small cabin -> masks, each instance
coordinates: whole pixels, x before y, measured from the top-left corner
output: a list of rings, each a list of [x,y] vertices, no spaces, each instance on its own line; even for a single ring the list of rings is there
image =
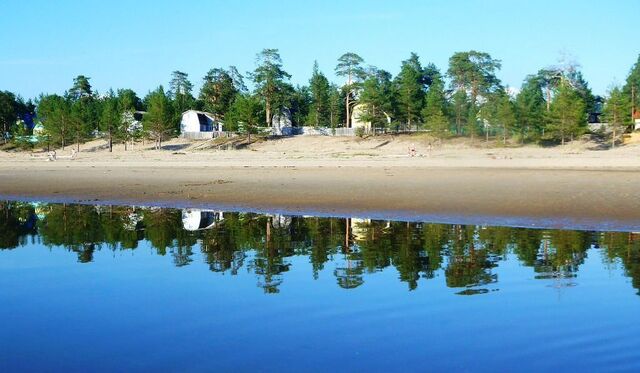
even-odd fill
[[[182,218],[183,228],[188,231],[197,231],[210,229],[214,227],[224,220],[223,212],[193,209],[187,209],[182,211]]]
[[[213,138],[215,132],[222,132],[222,122],[216,120],[213,114],[201,111],[193,110],[189,110],[182,113],[182,115],[180,124],[181,136],[185,138],[200,139]]]

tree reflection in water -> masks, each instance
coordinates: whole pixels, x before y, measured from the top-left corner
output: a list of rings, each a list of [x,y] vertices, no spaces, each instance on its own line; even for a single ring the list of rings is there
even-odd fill
[[[458,294],[482,294],[499,281],[496,269],[507,256],[513,255],[525,266],[532,268],[536,279],[551,280],[554,286],[571,286],[590,248],[601,249],[607,265],[622,265],[635,290],[640,288],[640,240],[638,234],[617,232],[596,232],[454,225],[346,218],[325,218],[230,212],[113,206],[0,202],[0,249],[15,249],[34,242],[53,248],[62,248],[75,253],[80,263],[90,263],[96,250],[135,250],[142,241],[147,241],[159,256],[170,255],[176,266],[194,265],[194,253],[199,251],[211,271],[236,275],[243,268],[255,275],[259,286],[267,293],[277,293],[292,267],[292,257],[307,257],[311,265],[311,275],[315,280],[329,265],[339,287],[350,290],[363,285],[368,276],[392,267],[410,290],[416,289],[421,281],[427,281],[442,272],[448,287],[461,289]]]

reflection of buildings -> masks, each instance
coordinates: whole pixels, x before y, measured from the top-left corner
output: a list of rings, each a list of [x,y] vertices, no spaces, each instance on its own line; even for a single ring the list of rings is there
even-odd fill
[[[224,219],[223,212],[207,210],[189,209],[182,210],[182,221],[184,229],[188,231],[198,231],[214,228],[218,223]]]
[[[371,219],[350,218],[348,221],[350,225],[349,227],[352,233],[352,237],[356,240],[362,240],[366,239],[370,224],[371,224]]]

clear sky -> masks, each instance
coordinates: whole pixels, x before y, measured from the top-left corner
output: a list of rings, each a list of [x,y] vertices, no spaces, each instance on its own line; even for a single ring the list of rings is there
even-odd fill
[[[279,0],[174,1],[146,0],[130,1],[2,0],[0,6],[0,90],[10,90],[30,99],[41,93],[62,93],[71,86],[73,77],[82,74],[90,76],[93,87],[102,92],[110,88],[132,88],[141,96],[160,84],[167,85],[172,70],[186,71],[198,90],[203,76],[210,68],[236,65],[242,73],[255,67],[255,53],[266,47],[279,49],[286,69],[295,84],[307,84],[314,59],[318,60],[321,70],[338,83],[333,71],[337,58],[346,51],[357,52],[370,64],[397,74],[401,62],[414,50],[424,63],[433,62],[444,72],[451,53],[472,49],[485,51],[504,62],[499,76],[508,86],[519,87],[524,77],[543,67],[557,63],[561,53],[568,53],[581,64],[583,73],[596,94],[603,94],[613,82],[623,83],[629,70],[640,54],[640,0],[589,1],[585,0],[520,1],[510,0],[389,1]]]

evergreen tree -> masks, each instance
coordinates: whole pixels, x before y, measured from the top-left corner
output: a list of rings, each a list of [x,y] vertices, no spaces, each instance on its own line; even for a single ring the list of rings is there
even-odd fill
[[[632,121],[635,114],[636,118],[640,119],[640,113],[638,113],[640,110],[640,54],[637,60],[631,69],[622,90],[625,100],[630,104],[628,104],[630,116],[632,118],[626,117]]]
[[[373,130],[386,127],[391,123],[391,115],[395,101],[394,92],[391,79],[391,74],[383,70],[373,68],[368,77],[364,82],[360,96],[360,103],[363,107],[362,113],[359,119],[365,122],[370,122]]]
[[[467,118],[468,114],[470,105],[468,100],[468,96],[464,90],[458,90],[453,94],[451,103],[452,109],[453,122],[455,123],[456,134],[462,135],[464,126],[466,128]]]
[[[282,109],[287,99],[287,86],[286,82],[290,78],[290,74],[283,70],[281,57],[277,49],[263,49],[257,56],[257,67],[251,75],[255,85],[256,93],[264,103],[264,109],[266,126],[271,126],[273,115]]]
[[[168,135],[174,132],[175,128],[174,123],[174,113],[172,103],[165,93],[163,88],[161,85],[157,90],[150,92],[146,99],[148,103],[147,113],[143,118],[143,126],[144,130],[155,142],[155,149],[161,149],[163,139]]]
[[[417,54],[411,53],[410,58],[402,62],[401,70],[396,79],[398,94],[398,107],[402,119],[409,127],[420,120],[420,115],[424,102],[425,91],[424,90],[425,83],[424,72]]]
[[[129,89],[118,90],[117,101],[117,106],[120,119],[119,129],[120,127],[119,136],[124,144],[125,149],[126,151],[128,142],[140,138],[142,135],[142,125],[135,117],[137,111],[142,109],[142,102],[133,90]]]
[[[225,116],[237,94],[241,92],[244,86],[243,77],[232,66],[229,71],[219,68],[211,69],[203,79],[203,85],[200,92],[200,98],[204,103],[205,110],[210,112],[216,116],[219,120],[223,121]],[[232,76],[232,71],[236,72],[236,77]]]
[[[567,82],[562,82],[559,86],[551,105],[550,110],[547,127],[548,129],[547,133],[550,137],[561,141],[563,146],[567,139],[572,139],[585,131],[586,125],[585,105],[577,91]]]
[[[71,103],[66,99],[58,95],[40,96],[37,107],[37,114],[44,127],[44,136],[47,138],[47,142],[51,142],[60,144],[63,151],[67,143],[72,134],[71,125],[72,120],[71,115]]]
[[[289,88],[290,92],[288,95],[289,99],[287,104],[291,116],[292,124],[296,126],[303,126],[310,114],[310,110],[312,103],[312,96],[308,87],[304,86],[297,86],[294,88]]]
[[[503,144],[507,145],[506,144],[507,139],[515,129],[515,126],[517,121],[515,111],[515,106],[508,94],[505,91],[498,96],[496,112],[496,119],[497,123],[501,126],[503,138]]]
[[[2,137],[4,142],[6,143],[8,139],[9,133],[12,132],[12,127],[16,122],[18,118],[18,114],[16,110],[16,98],[14,94],[10,92],[6,91],[0,91],[0,121],[2,124]]]
[[[521,141],[540,138],[539,137],[544,129],[545,101],[543,93],[543,81],[536,75],[530,75],[525,80],[520,91],[516,97],[516,115]]]
[[[260,122],[260,118],[262,115],[262,107],[258,98],[254,96],[245,94],[238,94],[229,110],[227,114],[226,122],[229,127],[240,132],[248,135],[248,140],[251,141],[251,134],[257,132],[257,128]]]
[[[172,102],[173,109],[172,110],[174,116],[172,120],[173,129],[175,132],[179,132],[179,125],[182,113],[195,107],[195,99],[192,94],[193,85],[188,78],[188,74],[180,71],[173,71],[170,79],[168,95]]]
[[[120,135],[122,127],[122,122],[120,113],[118,109],[118,100],[113,91],[110,91],[104,99],[102,105],[102,110],[100,118],[100,130],[107,135],[109,150],[109,152],[112,152],[113,146],[113,141],[114,137],[121,137]]]
[[[446,106],[447,104],[444,89],[444,83],[440,77],[438,77],[433,79],[426,96],[425,105],[422,111],[422,117],[426,128],[436,137],[441,139],[449,136],[449,121],[446,115],[447,110]]]
[[[619,134],[623,131],[625,123],[625,118],[628,114],[626,102],[623,92],[619,87],[615,87],[609,91],[609,96],[605,102],[604,111],[605,119],[612,133],[611,142],[611,146],[615,148],[616,141]]]
[[[342,93],[342,90],[337,87],[337,86],[332,84],[330,88],[329,105],[329,123],[331,128],[335,129],[338,123],[344,122],[342,116],[345,112],[345,97]]]
[[[449,67],[447,73],[451,79],[452,84],[454,89],[458,91],[463,90],[469,92],[471,105],[476,105],[478,96],[482,96],[494,91],[500,87],[500,82],[495,73],[501,68],[501,60],[493,59],[488,53],[471,50],[467,52],[456,52],[449,60]]]
[[[307,123],[311,124],[315,127],[324,126],[322,127],[331,126],[330,109],[330,105],[331,87],[329,81],[321,71],[320,73],[317,62],[314,62],[312,75],[309,84],[309,88],[311,96],[311,104],[307,120]]]
[[[96,134],[99,128],[98,117],[99,112],[98,103],[95,98],[96,95],[89,82],[90,78],[83,75],[78,75],[74,80],[71,89],[67,92],[66,96],[72,105],[72,114],[73,121],[74,135],[79,150],[79,142],[92,137]]]
[[[351,52],[347,52],[338,58],[338,64],[336,65],[335,72],[337,76],[346,77],[347,81],[344,87],[345,89],[345,128],[351,128],[351,110],[354,105],[361,82],[366,76],[366,74],[362,65],[364,61],[359,55]]]

